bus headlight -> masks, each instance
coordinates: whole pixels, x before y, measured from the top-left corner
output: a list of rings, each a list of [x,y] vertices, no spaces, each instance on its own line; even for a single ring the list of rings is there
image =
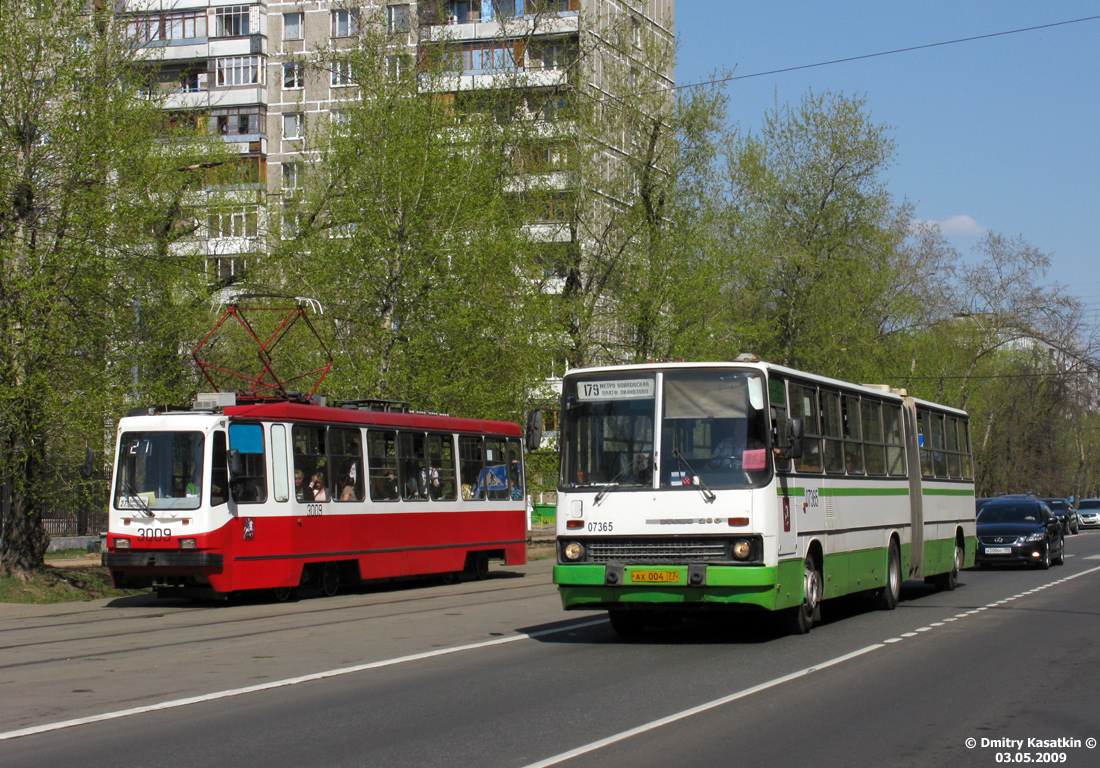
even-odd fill
[[[752,553],[752,546],[750,541],[743,539],[734,540],[731,550],[734,558],[740,560],[746,560],[750,558]]]
[[[562,550],[563,556],[566,560],[573,561],[577,561],[583,559],[585,552],[585,548],[581,543],[573,541],[566,544]]]

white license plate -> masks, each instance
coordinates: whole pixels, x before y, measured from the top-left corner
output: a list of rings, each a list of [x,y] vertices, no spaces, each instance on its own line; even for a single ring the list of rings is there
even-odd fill
[[[1012,553],[1011,547],[986,547],[984,551],[986,555],[1006,555]]]

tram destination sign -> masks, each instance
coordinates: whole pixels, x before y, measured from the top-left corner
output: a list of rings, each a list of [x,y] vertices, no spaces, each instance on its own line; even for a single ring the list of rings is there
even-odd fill
[[[583,401],[598,401],[653,398],[655,394],[655,383],[653,379],[640,379],[613,380],[603,381],[580,381],[577,386],[577,399]]]

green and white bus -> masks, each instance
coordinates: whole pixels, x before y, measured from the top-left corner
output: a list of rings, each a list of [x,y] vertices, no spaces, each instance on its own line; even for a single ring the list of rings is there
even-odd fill
[[[848,383],[741,356],[735,362],[652,364],[576,369],[563,377],[560,422],[561,471],[557,509],[557,560],[554,575],[565,610],[606,609],[616,631],[628,635],[696,611],[745,610],[779,612],[792,632],[807,633],[819,617],[822,600],[858,592],[870,592],[879,608],[896,606],[902,581],[921,577],[944,589],[954,589],[960,570],[973,565],[976,544],[973,471],[967,413],[913,398],[901,390]]]

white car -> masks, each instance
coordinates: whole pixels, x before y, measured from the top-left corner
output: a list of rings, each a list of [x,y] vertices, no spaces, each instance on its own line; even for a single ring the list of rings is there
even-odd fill
[[[1080,528],[1100,527],[1100,499],[1094,498],[1080,500],[1077,509],[1078,519]]]

